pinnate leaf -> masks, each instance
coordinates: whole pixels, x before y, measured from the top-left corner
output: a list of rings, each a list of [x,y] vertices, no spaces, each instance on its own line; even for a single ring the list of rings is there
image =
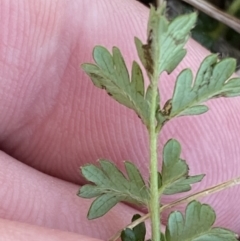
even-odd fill
[[[235,234],[231,231],[226,229],[220,228],[212,228],[213,223],[214,224],[216,217],[214,210],[208,205],[199,203],[198,201],[192,201],[187,207],[185,213],[185,218],[182,213],[178,211],[173,212],[169,215],[168,222],[166,229],[165,238],[166,236],[166,241],[227,241],[237,241]]]
[[[207,106],[200,104],[212,98],[221,97],[231,97],[240,95],[240,78],[233,78],[228,80],[234,72],[236,68],[236,62],[233,58],[229,58],[219,61],[216,54],[212,54],[205,58],[200,67],[196,76],[194,83],[193,82],[193,75],[191,69],[186,69],[181,72],[177,78],[175,85],[174,93],[171,101],[172,107],[169,117],[188,115],[196,115],[204,113],[208,110]]]
[[[189,170],[188,166],[185,161],[180,158],[181,151],[181,147],[178,141],[174,140],[175,139],[170,139],[165,145],[163,151],[163,156],[162,171],[161,175],[159,172],[159,188],[163,189],[163,194],[167,195],[172,194],[188,191],[191,189],[191,184],[198,182],[199,182],[203,179],[204,175],[188,176]]]
[[[186,43],[188,39],[190,30],[194,27],[197,17],[196,13],[187,14],[182,16],[178,17],[170,23],[164,15],[163,13],[165,10],[165,6],[161,7],[156,10],[153,6],[151,6],[147,32],[148,36],[148,40],[146,45],[141,42],[138,38],[135,38],[135,43],[138,53],[138,55],[150,78],[155,74],[158,75],[162,73],[163,71],[167,71],[167,73],[171,73],[182,60],[186,54],[186,50],[183,48]]]
[[[93,52],[93,56],[96,64],[83,64],[82,67],[83,69],[90,77],[95,86],[102,89],[105,89],[110,96],[120,103],[129,108],[135,111],[139,117],[140,117],[144,124],[148,126],[149,120],[149,102],[145,100],[144,95],[145,95],[144,82],[142,71],[138,63],[134,61],[132,65],[131,77],[131,81],[125,62],[122,55],[120,51],[117,47],[113,47],[112,54],[105,48],[101,46],[96,46]]]
[[[149,197],[149,193],[144,181],[139,171],[135,166],[135,165],[129,162],[125,162],[125,167],[127,174],[127,178],[112,162],[103,159],[99,161],[100,167],[93,165],[86,165],[81,168],[82,175],[89,181],[94,184],[87,184],[81,187],[79,191],[78,196],[85,198],[91,198],[96,197],[91,206],[88,213],[88,218],[93,219],[102,216],[110,210],[114,206],[119,202],[123,201],[136,204],[142,205],[146,205],[148,201]]]

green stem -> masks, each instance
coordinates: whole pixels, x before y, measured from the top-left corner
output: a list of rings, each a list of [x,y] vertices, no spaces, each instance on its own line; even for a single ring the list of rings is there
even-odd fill
[[[161,212],[170,208],[172,208],[185,203],[188,203],[193,200],[197,200],[204,197],[218,192],[237,185],[240,185],[240,177],[238,177],[230,180],[216,185],[209,188],[203,190],[199,192],[195,193],[183,198],[179,199],[168,204],[164,205],[160,208],[160,212]],[[124,229],[128,228],[132,229],[141,223],[150,218],[150,214],[148,213],[146,214],[125,227]],[[123,229],[122,229],[114,235],[109,241],[117,241],[120,236]]]
[[[160,233],[160,216],[159,214],[160,208],[158,190],[158,162],[157,151],[158,133],[156,130],[156,103],[157,105],[156,100],[158,92],[157,93],[158,87],[157,85],[158,79],[157,75],[151,82],[152,90],[152,94],[150,116],[150,122],[148,130],[149,134],[149,138],[150,160],[150,200],[149,205],[151,216],[152,241],[160,241],[161,238]]]

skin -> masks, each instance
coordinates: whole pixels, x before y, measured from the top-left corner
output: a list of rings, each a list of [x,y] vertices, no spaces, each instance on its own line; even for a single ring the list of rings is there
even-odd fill
[[[133,35],[144,40],[148,10],[137,2],[126,0],[91,0],[91,9],[88,1],[82,0],[72,2],[61,0],[16,1],[0,0],[1,17],[0,26],[1,31],[0,44],[0,149],[0,182],[1,186],[0,193],[1,206],[0,213],[0,233],[4,240],[39,240],[84,240],[88,241],[96,239],[105,240],[130,221],[133,214],[140,211],[121,203],[101,219],[88,222],[86,216],[91,201],[78,198],[75,193],[84,181],[79,174],[79,167],[86,163],[96,163],[97,158],[104,157],[112,160],[122,169],[124,160],[133,160],[147,179],[148,167],[147,134],[145,128],[133,112],[118,104],[102,91],[94,87],[90,80],[79,67],[81,63],[92,62],[91,52],[93,47],[98,44],[111,48],[114,44],[121,49],[129,67],[136,54],[133,42]],[[176,138],[182,144],[182,157],[188,161],[192,174],[206,173],[207,176],[203,182],[194,186],[193,190],[196,191],[229,179],[238,176],[240,172],[239,129],[240,97],[230,99],[218,99],[208,102],[211,112],[197,117],[185,117],[174,120],[165,126],[161,135],[159,147],[159,155],[165,142],[170,138]],[[240,188],[237,186],[201,200],[210,204],[215,208],[218,216],[217,224],[232,229],[240,234],[240,211],[237,203],[240,197]],[[191,67],[195,73],[201,60],[209,53],[191,39],[187,45],[188,55],[176,70],[168,77],[165,73],[161,78],[162,104],[170,97],[176,76],[183,67]],[[164,198],[163,203],[173,199]],[[166,220],[166,213],[162,217]]]

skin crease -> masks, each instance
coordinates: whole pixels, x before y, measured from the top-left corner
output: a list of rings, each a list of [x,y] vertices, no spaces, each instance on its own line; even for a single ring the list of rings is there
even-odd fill
[[[133,112],[115,102],[104,91],[97,89],[79,67],[82,62],[92,62],[91,52],[93,47],[98,44],[108,47],[117,46],[121,49],[129,67],[136,56],[133,40],[134,35],[144,40],[148,10],[137,2],[126,0],[92,0],[91,10],[87,0],[76,1],[58,0],[19,1],[0,0],[0,99],[0,146],[2,151],[0,155],[0,180],[1,184],[0,195],[1,202],[0,217],[0,240],[31,240],[31,235],[36,240],[60,240],[60,236],[68,240],[94,240],[86,236],[105,240],[129,222],[136,210],[123,204],[116,206],[111,212],[101,219],[89,222],[85,218],[91,201],[79,199],[75,194],[84,181],[79,175],[78,167],[86,163],[96,163],[97,158],[104,157],[112,160],[122,169],[124,160],[132,160],[147,179],[148,167],[147,133],[140,121]],[[182,144],[182,156],[189,164],[192,174],[206,173],[206,179],[193,187],[194,192],[240,175],[239,155],[240,98],[209,100],[210,111],[206,114],[195,117],[183,117],[172,121],[165,126],[161,135],[159,147],[159,155],[165,142],[170,138],[176,138]],[[235,187],[200,200],[210,204],[216,209],[218,218],[217,224],[232,229],[240,234],[240,213],[237,201],[240,197],[240,187]],[[161,99],[162,105],[171,95],[176,75],[185,67],[191,67],[195,73],[201,60],[209,53],[191,39],[187,45],[189,51],[186,58],[170,76],[164,74],[161,78],[162,95]],[[164,198],[163,203],[171,200]],[[162,218],[166,219],[166,213]]]

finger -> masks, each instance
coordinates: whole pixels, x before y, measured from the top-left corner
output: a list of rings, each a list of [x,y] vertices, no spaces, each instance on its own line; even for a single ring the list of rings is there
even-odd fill
[[[130,222],[132,217],[137,211],[123,204],[119,204],[106,215],[100,219],[90,221],[86,218],[88,210],[92,201],[80,198],[76,196],[79,186],[49,176],[33,169],[15,160],[4,153],[0,151],[0,180],[1,184],[0,195],[1,204],[0,213],[0,218],[17,221],[49,228],[72,232],[101,239],[106,240],[111,236]]]
[[[23,241],[27,240],[42,241],[66,241],[64,240],[73,241],[96,241],[100,239],[96,239],[73,233],[69,232],[65,232],[60,230],[43,228],[43,227],[36,226],[23,223],[10,221],[8,220],[0,219],[0,232],[1,234],[0,241]]]
[[[114,121],[121,115],[130,115],[132,119],[133,114],[122,107],[118,107],[115,103],[109,101],[104,94],[95,89],[88,79],[79,68],[80,63],[90,60],[92,48],[96,44],[119,45],[125,52],[129,52],[128,61],[134,55],[132,51],[134,34],[142,36],[143,29],[142,24],[146,26],[147,9],[134,1],[91,1],[91,7],[88,1],[75,1],[74,4],[69,4],[65,1],[26,1],[18,3],[2,0],[0,4],[3,21],[1,22],[2,36],[0,44],[1,49],[0,88],[1,102],[0,107],[1,113],[0,142],[0,148],[20,160],[38,169],[47,173],[69,181],[78,182],[79,178],[76,170],[81,164],[94,161],[101,156],[117,159],[124,157],[128,150],[122,149],[125,144],[121,141],[116,150],[116,144],[111,145],[112,136],[108,136],[115,126],[121,124]],[[102,108],[116,108],[108,122],[112,119],[108,132],[99,132],[106,118],[105,112]],[[99,101],[99,96],[102,100],[100,106],[94,107]],[[124,31],[127,23],[131,27]],[[136,119],[129,124],[133,125]]]
[[[53,52],[43,51],[45,58],[32,58],[33,81],[27,74],[26,68],[15,67],[19,74],[13,74],[15,80],[6,85],[7,76],[13,73],[7,70],[6,66],[12,66],[3,62],[6,70],[5,84],[0,90],[4,91],[2,104],[3,115],[1,139],[2,148],[21,160],[50,174],[75,182],[79,179],[75,167],[87,162],[93,162],[100,157],[105,157],[118,162],[119,166],[123,166],[121,160],[128,159],[134,161],[147,176],[148,167],[147,134],[139,120],[133,112],[117,104],[101,90],[95,89],[83,73],[73,67],[89,59],[92,47],[96,44],[103,44],[107,46],[118,45],[127,57],[127,64],[136,54],[132,42],[133,34],[142,38],[146,24],[147,11],[132,2],[128,6],[126,1],[94,2],[91,11],[87,11],[83,0],[75,3],[78,5],[67,6],[61,5],[62,1],[58,1],[57,10],[55,5],[42,5],[49,9],[54,9],[51,13],[38,14],[38,26],[52,19],[49,24],[45,24],[43,28],[38,28],[40,36],[48,38],[44,46]],[[180,118],[170,123],[164,128],[162,136],[160,150],[166,139],[174,137],[183,143],[183,157],[187,159],[193,174],[208,173],[202,187],[231,178],[240,171],[238,147],[238,131],[240,127],[239,116],[239,99],[226,100],[218,99],[210,102],[211,112],[199,117]],[[195,71],[199,63],[207,53],[198,45],[192,41],[188,45],[189,53],[183,62],[171,76],[163,75],[162,80],[163,91],[162,100],[171,97],[172,87],[176,76],[182,67],[189,66]],[[210,203],[214,203],[223,224],[228,220],[232,220],[231,227],[237,229],[239,212],[236,207],[234,200],[239,197],[237,192],[230,190],[231,195],[219,194],[208,199]],[[23,43],[21,48],[15,48],[11,51],[21,50],[25,53],[31,53],[29,45]],[[76,17],[80,15],[87,20],[81,29],[81,21]],[[34,51],[39,50],[42,45],[35,40]],[[17,80],[21,87],[22,92],[16,90],[15,84]],[[231,210],[230,215],[222,208],[227,206]],[[67,18],[61,18],[57,13],[66,14]],[[24,83],[31,83],[30,91],[26,91],[28,84]],[[36,25],[30,25],[30,29],[35,31]],[[19,78],[20,73],[25,73],[24,78]],[[20,17],[18,23],[24,24]],[[50,29],[45,33],[46,26]],[[119,19],[126,20],[121,23]]]
[[[57,4],[47,1],[25,1],[18,4],[14,2],[10,5],[8,0],[1,0],[1,7],[3,16],[1,46],[3,51],[1,72],[0,91],[2,100],[0,106],[1,113],[0,142],[0,147],[15,158],[51,175],[73,182],[79,182],[79,176],[75,169],[87,162],[95,162],[99,157],[103,157],[118,161],[120,166],[123,167],[122,160],[130,159],[139,164],[142,170],[147,170],[148,153],[147,148],[147,133],[140,121],[133,112],[113,101],[102,91],[95,88],[87,76],[79,68],[80,63],[92,60],[91,56],[92,48],[97,44],[101,44],[111,47],[115,45],[120,47],[129,64],[136,54],[133,42],[133,35],[144,39],[148,10],[135,1],[92,1],[90,9],[87,1],[75,1],[73,5],[60,0]],[[207,52],[192,42],[188,45],[190,53],[181,66],[190,65],[194,68]],[[170,77],[164,77],[166,85],[173,82],[175,74]],[[163,95],[170,93],[165,86]],[[3,17],[11,10],[11,17]],[[19,56],[14,59],[10,56]]]

